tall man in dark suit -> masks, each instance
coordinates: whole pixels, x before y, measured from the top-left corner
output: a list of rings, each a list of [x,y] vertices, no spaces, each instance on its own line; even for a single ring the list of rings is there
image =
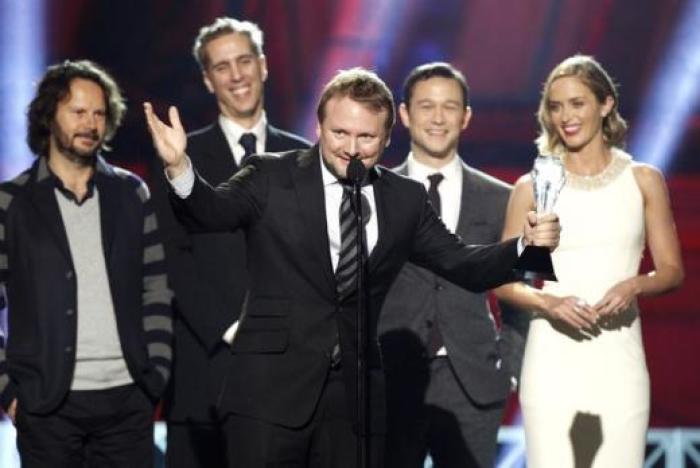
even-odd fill
[[[526,314],[501,303],[502,327],[499,337],[485,294],[469,292],[421,267],[407,263],[387,297],[379,324],[379,330],[387,382],[388,417],[387,454],[388,466],[399,468],[423,467],[426,454],[430,453],[435,467],[494,467],[497,444],[497,434],[512,381],[517,378],[528,320]],[[435,62],[415,67],[405,80],[400,116],[411,137],[411,151],[406,160],[396,171],[424,184],[448,229],[457,234],[468,244],[496,242],[500,239],[510,186],[465,164],[457,153],[460,133],[468,127],[472,114],[469,104],[468,87],[463,74],[447,63]]]
[[[189,235],[175,219],[167,199],[167,185],[161,167],[155,170],[157,207],[166,228],[169,272],[176,296],[175,347],[174,373],[172,383],[166,396],[165,415],[169,427],[166,458],[169,468],[213,468],[225,466],[225,444],[215,404],[230,357],[230,351],[221,339],[207,345],[205,337],[212,334],[229,339],[234,332],[248,282],[248,275],[245,262],[245,237],[243,232]],[[278,129],[268,123],[265,113],[263,88],[268,74],[263,48],[263,33],[254,23],[228,18],[218,18],[212,23],[201,28],[193,46],[193,54],[201,69],[204,84],[215,97],[220,113],[216,122],[188,135],[188,153],[195,168],[207,180],[214,184],[222,183],[238,170],[243,160],[254,153],[276,152],[309,147],[309,143],[300,137]]]
[[[280,158],[256,157],[230,180],[214,189],[196,175],[185,155],[186,139],[176,108],[169,108],[170,127],[158,119],[147,102],[144,107],[150,131],[176,194],[171,197],[180,218],[193,230],[244,230],[248,240],[247,255],[251,281],[244,319],[232,344],[233,359],[220,400],[221,410],[227,412],[228,443],[238,457],[229,460],[230,466],[251,468],[277,466],[356,467],[354,402],[356,394],[356,283],[345,281],[358,253],[347,240],[357,235],[357,229],[346,223],[351,205],[344,187],[349,160],[358,159],[369,171],[362,193],[366,201],[367,303],[369,344],[368,351],[371,451],[371,466],[382,466],[385,397],[376,329],[379,312],[389,287],[407,260],[425,267],[462,286],[479,291],[508,280],[517,255],[516,239],[488,246],[465,246],[437,219],[422,185],[377,166],[395,120],[392,93],[376,75],[360,68],[338,73],[324,88],[317,110],[319,144],[308,150],[288,152]],[[558,225],[553,215],[536,221],[533,214],[525,228],[523,244],[557,245]]]
[[[117,84],[102,68],[89,61],[66,61],[50,67],[38,85],[38,92],[29,107],[28,145],[38,157],[30,169],[0,186],[0,281],[7,295],[9,335],[5,346],[0,347],[0,402],[15,423],[21,463],[25,468],[98,466],[153,467],[153,409],[170,377],[172,325],[164,253],[147,187],[136,175],[107,163],[98,153],[116,133],[126,108]]]

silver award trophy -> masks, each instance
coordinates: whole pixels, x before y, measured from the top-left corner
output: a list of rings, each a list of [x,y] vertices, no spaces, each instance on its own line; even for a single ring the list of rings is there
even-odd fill
[[[539,155],[535,160],[531,173],[537,214],[547,214],[552,212],[558,196],[565,183],[565,169],[560,158],[551,156]],[[514,269],[517,276],[522,279],[529,280],[537,279],[553,281],[557,280],[553,267],[549,248],[538,246],[527,246],[519,258]]]

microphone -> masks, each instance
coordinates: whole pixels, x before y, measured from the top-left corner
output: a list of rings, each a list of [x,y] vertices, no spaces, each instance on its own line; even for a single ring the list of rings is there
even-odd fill
[[[349,180],[356,186],[360,186],[365,177],[367,173],[367,170],[360,160],[356,158],[352,158],[349,162],[347,169],[346,175]]]

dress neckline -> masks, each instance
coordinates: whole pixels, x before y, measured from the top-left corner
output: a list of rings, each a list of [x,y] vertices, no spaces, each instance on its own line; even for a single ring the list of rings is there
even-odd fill
[[[580,190],[589,191],[595,190],[607,186],[616,179],[624,171],[627,166],[631,164],[631,156],[615,147],[610,150],[612,155],[611,160],[605,168],[599,173],[592,175],[581,175],[566,170],[566,185],[572,188]]]

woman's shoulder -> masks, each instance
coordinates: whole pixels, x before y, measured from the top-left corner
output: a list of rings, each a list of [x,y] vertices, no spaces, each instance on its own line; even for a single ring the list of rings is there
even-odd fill
[[[631,160],[631,169],[636,182],[643,194],[647,195],[651,195],[660,190],[666,192],[666,184],[664,176],[661,170],[653,165],[648,163]]]

